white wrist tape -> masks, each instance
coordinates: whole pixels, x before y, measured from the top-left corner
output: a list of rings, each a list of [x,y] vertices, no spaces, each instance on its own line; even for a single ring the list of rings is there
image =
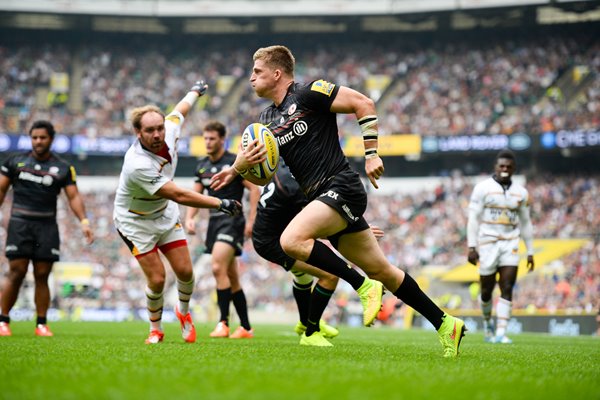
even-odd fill
[[[378,123],[377,115],[369,115],[365,116],[358,120],[360,126],[364,141],[370,141],[378,139],[378,131],[376,127]]]
[[[373,149],[366,149],[365,152],[365,159],[369,159],[373,158],[378,157],[377,149],[375,148],[371,148]]]
[[[198,98],[199,97],[198,93],[194,91],[191,91],[186,94],[186,96],[181,100],[184,102],[185,102],[191,106],[193,106]]]

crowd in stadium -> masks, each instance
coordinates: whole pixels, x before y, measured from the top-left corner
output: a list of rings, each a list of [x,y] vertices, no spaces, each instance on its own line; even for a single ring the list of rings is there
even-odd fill
[[[378,102],[381,134],[406,133],[430,135],[538,133],[563,129],[591,129],[600,126],[600,80],[596,78],[582,90],[579,101],[569,104],[568,111],[561,93],[549,90],[554,82],[565,74],[572,75],[574,85],[588,73],[595,77],[600,71],[600,44],[592,38],[570,34],[551,38],[530,37],[519,41],[497,39],[483,42],[457,41],[420,46],[416,43],[379,42],[324,44],[314,47],[298,46],[294,49],[297,59],[296,80],[326,79],[371,94]],[[263,106],[253,93],[248,82],[254,48],[232,44],[224,47],[204,46],[199,50],[192,47],[151,44],[125,45],[121,44],[93,44],[83,48],[74,45],[0,46],[0,68],[7,73],[0,75],[0,132],[23,133],[33,120],[44,118],[52,120],[60,132],[71,135],[82,134],[90,137],[130,135],[126,114],[134,107],[150,102],[167,108],[185,93],[188,82],[201,76],[212,87],[207,102],[201,102],[187,129],[194,130],[216,114],[234,131],[253,121]],[[351,118],[340,117],[341,134],[357,131],[356,124]],[[54,73],[67,73],[70,81],[49,91]],[[384,96],[386,86],[367,87],[369,80],[384,76],[389,83],[389,96]]]
[[[513,304],[520,309],[569,309],[577,312],[594,310],[600,300],[600,216],[594,211],[600,209],[600,180],[597,176],[585,177],[542,177],[529,180],[527,186],[533,200],[531,209],[535,238],[586,238],[590,242],[570,255],[538,267],[536,272],[518,280]],[[424,267],[444,265],[448,269],[466,262],[466,209],[472,188],[472,180],[455,175],[433,190],[424,190],[409,194],[371,195],[366,216],[368,221],[383,228],[386,233],[380,244],[392,263],[403,267],[413,275],[418,277]],[[65,202],[60,202],[58,221],[61,228],[61,261],[89,262],[93,267],[93,275],[89,283],[73,286],[60,281],[55,296],[62,307],[68,310],[76,306],[111,308],[144,308],[143,274],[114,230],[112,219],[113,191],[97,190],[85,194],[87,209],[95,230],[96,241],[90,248],[83,244],[78,224],[69,212]],[[267,263],[254,252],[250,241],[246,241],[244,254],[240,258],[240,269],[250,309],[275,310],[280,309],[295,310],[291,289],[291,276],[278,266]],[[208,263],[196,268],[197,284],[194,297],[200,313],[214,308],[214,283]],[[203,243],[207,225],[207,216],[201,213],[198,224],[198,235],[188,237],[194,261],[200,260],[204,247]],[[463,297],[458,303],[464,308],[474,307],[464,286],[457,286],[455,291]],[[5,241],[7,218],[2,217],[0,232],[0,243]],[[337,297],[348,298],[348,290],[341,290]],[[7,269],[7,262],[2,254],[1,261],[3,270]],[[10,197],[3,207],[10,207]]]

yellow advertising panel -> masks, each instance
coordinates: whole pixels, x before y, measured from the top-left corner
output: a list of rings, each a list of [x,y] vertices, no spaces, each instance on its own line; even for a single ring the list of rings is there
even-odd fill
[[[206,156],[206,149],[203,137],[199,135],[196,135],[190,138],[190,155],[196,157],[201,157]],[[239,135],[234,137],[230,138],[226,141],[226,146],[227,150],[235,154],[236,154],[241,139]]]
[[[421,138],[419,135],[407,134],[400,134],[402,135],[379,136],[378,143],[378,154],[381,156],[398,156],[420,154],[421,152]],[[343,151],[347,157],[364,157],[364,144],[361,136],[352,136],[346,138],[342,141]]]
[[[378,154],[381,156],[393,156],[416,155],[421,154],[421,136],[412,134],[397,134],[399,135],[379,136],[378,143]],[[341,140],[341,143],[344,154],[348,157],[364,157],[364,145],[362,137],[357,135],[347,137]],[[197,157],[206,156],[206,151],[203,138],[199,135],[195,135],[190,140],[190,155]],[[232,153],[236,153],[241,139],[238,135],[228,139],[226,145],[227,149]]]
[[[91,280],[93,273],[93,264],[82,262],[56,262],[53,266],[53,271],[54,279],[59,281],[82,282],[87,282]]]

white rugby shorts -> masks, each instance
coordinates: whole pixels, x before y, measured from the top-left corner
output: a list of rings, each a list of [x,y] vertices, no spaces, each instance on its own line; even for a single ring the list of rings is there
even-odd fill
[[[479,274],[482,276],[487,276],[495,274],[500,266],[518,266],[519,262],[519,238],[504,240],[500,240],[484,244],[479,246]]]
[[[151,251],[156,247],[160,247],[169,243],[181,240],[186,240],[186,236],[181,223],[177,220],[166,225],[164,218],[150,219],[133,219],[115,220],[115,225],[122,235],[132,242],[140,254],[144,254]]]

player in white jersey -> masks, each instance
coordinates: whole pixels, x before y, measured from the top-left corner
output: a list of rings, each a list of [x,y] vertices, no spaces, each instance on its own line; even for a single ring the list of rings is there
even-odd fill
[[[197,82],[167,117],[155,106],[149,105],[132,110],[131,120],[137,139],[126,153],[114,204],[114,221],[118,232],[136,258],[147,279],[146,297],[150,321],[150,333],[145,343],[154,344],[162,341],[164,336],[161,322],[164,299],[163,295],[166,271],[157,250],[164,254],[176,276],[179,299],[175,312],[180,322],[184,341],[192,343],[196,338],[196,332],[189,311],[189,303],[194,287],[193,269],[184,231],[179,221],[179,211],[177,203],[192,207],[213,208],[230,215],[238,215],[241,211],[241,204],[234,200],[206,196],[178,186],[172,181],[177,165],[177,143],[185,117],[199,96],[205,92],[207,87],[203,82]]]
[[[524,240],[527,251],[527,267],[530,273],[534,268],[533,230],[529,210],[529,194],[525,188],[511,180],[516,164],[514,152],[502,149],[496,157],[495,172],[493,176],[477,184],[474,188],[469,205],[469,213],[467,230],[468,250],[468,261],[475,266],[479,261],[479,270],[481,289],[480,301],[484,322],[485,340],[489,342],[502,343],[512,343],[506,335],[506,328],[511,315],[512,297],[513,288],[516,281],[519,258],[518,249],[520,238]],[[495,329],[491,318],[492,312],[492,293],[495,286],[497,272],[499,276],[498,283],[501,293],[496,306],[497,329]]]

